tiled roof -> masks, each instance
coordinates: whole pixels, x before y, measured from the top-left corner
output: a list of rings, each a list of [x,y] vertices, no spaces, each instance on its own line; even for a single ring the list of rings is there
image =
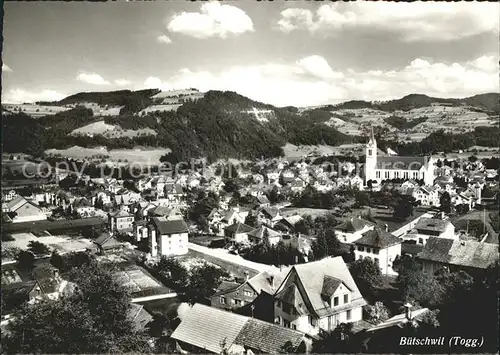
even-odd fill
[[[419,259],[447,264],[484,269],[499,259],[498,250],[498,245],[469,240],[467,241],[430,237],[422,251],[418,255]]]
[[[395,170],[419,170],[426,162],[426,158],[419,156],[411,157],[413,156],[387,156],[383,157],[377,157],[376,169]]]
[[[250,286],[259,294],[263,291],[271,295],[275,293],[277,289],[281,284],[291,269],[291,267],[283,267],[280,269],[275,267],[271,267],[270,269],[262,272],[258,274],[251,278],[247,281]]]
[[[245,224],[244,224],[237,222],[225,228],[225,231],[232,233],[238,234],[241,233],[247,233],[254,230],[254,228]]]
[[[385,231],[379,228],[374,228],[376,229],[368,231],[363,233],[362,237],[354,242],[355,244],[359,244],[361,245],[374,247],[382,249],[401,243],[401,240],[397,237],[388,232]]]
[[[252,236],[256,238],[263,239],[265,232],[267,231],[269,239],[270,238],[282,235],[280,233],[265,226],[262,226],[257,229],[254,230],[247,234],[250,236]]]
[[[446,228],[450,223],[451,222],[443,220],[441,219],[431,218],[421,217],[414,228],[418,230],[444,232]]]
[[[111,216],[116,218],[127,217],[132,217],[133,215],[128,212],[124,210],[120,210],[109,214],[111,215]]]
[[[256,319],[250,318],[241,331],[235,340],[235,344],[241,345],[256,350],[261,353],[274,354],[280,353],[281,349],[287,341],[290,341],[292,348],[297,349],[303,341],[304,337],[302,333],[279,325],[266,322]]]
[[[96,244],[102,247],[111,248],[118,246],[121,246],[121,243],[116,240],[112,235],[107,234],[103,234],[97,238],[94,242]]]
[[[258,194],[257,199],[260,202],[258,203],[265,204],[269,204],[270,202],[268,198],[266,197],[268,196],[263,195],[259,195]]]
[[[282,346],[289,340],[294,347],[298,347],[304,338],[304,334],[300,332],[274,324],[251,318],[200,304],[195,304],[187,313],[171,336],[175,340],[190,344],[206,351],[219,354],[223,350],[221,345],[225,342],[227,348],[231,353],[231,347],[243,350],[244,346],[265,353],[278,353]]]
[[[185,315],[180,324],[172,334],[170,338],[190,344],[207,351],[219,354],[223,351],[221,344],[225,342],[227,347],[231,346],[240,332],[244,327],[248,320],[246,317],[214,308],[199,304],[195,304]]]
[[[322,296],[327,299],[331,297],[342,283],[342,281],[336,278],[325,275],[324,278],[323,285],[321,293]]]
[[[132,303],[130,308],[128,312],[128,318],[133,322],[133,326],[136,331],[139,331],[145,328],[146,325],[153,320],[153,317],[145,310],[143,305],[140,305]]]
[[[276,218],[274,217],[278,216],[279,212],[278,208],[272,207],[263,207],[261,211],[268,215],[272,218]]]
[[[10,211],[14,212],[27,202],[27,201],[24,197],[20,196],[17,196],[12,200],[7,203],[6,206],[9,210]]]
[[[211,297],[218,296],[219,296],[233,291],[244,285],[237,282],[223,280],[219,286],[216,293]]]
[[[183,219],[169,220],[163,217],[152,217],[152,222],[156,227],[161,235],[173,234],[188,233],[189,230],[187,225]]]
[[[340,230],[346,232],[354,232],[358,231],[362,229],[366,226],[374,226],[374,223],[371,222],[360,218],[352,218],[348,220],[335,227],[336,230]]]

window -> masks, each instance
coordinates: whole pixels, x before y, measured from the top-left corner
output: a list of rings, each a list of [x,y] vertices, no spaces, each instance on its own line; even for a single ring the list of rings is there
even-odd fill
[[[334,296],[333,305],[334,307],[339,305],[339,298],[337,295],[335,298]]]
[[[227,302],[227,301],[225,297],[220,297],[220,303],[222,304],[226,304]]]
[[[349,320],[351,319],[351,310],[347,310],[346,313],[346,319]]]
[[[358,246],[358,251],[364,252],[364,247],[362,246]]]
[[[419,239],[418,243],[421,244],[423,244],[423,238],[419,238]]]
[[[371,248],[367,248],[367,253],[371,253]]]
[[[379,259],[378,258],[374,258],[375,263],[379,266],[380,264],[379,263]]]
[[[362,260],[363,259],[363,255],[359,255],[359,260]]]
[[[290,328],[291,323],[285,319],[283,319],[283,326],[289,328]]]
[[[281,301],[277,300],[276,302],[276,306],[277,308],[281,308]]]
[[[399,178],[399,171],[395,171],[394,173],[394,177],[397,178]]]
[[[372,149],[369,149],[368,151],[368,155],[371,156],[372,156]]]
[[[380,174],[381,176],[380,172],[381,171],[376,171],[376,178],[380,178]]]
[[[344,296],[344,304],[348,303],[349,301],[349,296],[350,295],[346,294]]]
[[[254,294],[252,291],[246,290],[244,292],[245,296],[252,297]]]
[[[379,254],[379,250],[374,248],[373,251],[374,254]]]
[[[388,179],[389,179],[389,171],[386,171],[385,174],[385,178]]]
[[[242,305],[242,301],[238,299],[234,299],[234,304],[238,306]]]
[[[297,329],[295,324],[292,323],[291,326],[292,329],[295,330]]]

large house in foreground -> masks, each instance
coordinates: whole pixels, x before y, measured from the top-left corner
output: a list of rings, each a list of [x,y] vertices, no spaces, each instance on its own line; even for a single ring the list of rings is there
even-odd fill
[[[298,330],[313,336],[319,333],[320,329],[328,331],[334,330],[341,323],[356,322],[362,320],[362,307],[367,304],[352,277],[342,257],[329,258],[304,264],[294,265],[274,295],[275,305],[274,310],[275,322],[289,328]]]

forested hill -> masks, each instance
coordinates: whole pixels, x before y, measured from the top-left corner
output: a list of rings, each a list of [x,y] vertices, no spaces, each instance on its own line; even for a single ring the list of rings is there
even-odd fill
[[[388,112],[393,112],[397,110],[409,110],[415,108],[419,108],[431,106],[432,103],[443,103],[450,104],[454,106],[468,105],[498,114],[500,113],[500,93],[485,93],[461,99],[451,99],[430,97],[422,94],[411,94],[399,99],[382,102],[371,102],[359,100],[352,100],[336,105],[328,105],[327,107],[332,110],[345,109],[358,109],[367,108],[376,109]]]
[[[84,147],[103,145],[109,148],[131,148],[137,145],[172,148],[172,154],[169,158],[175,160],[203,157],[213,159],[230,157],[239,158],[256,158],[283,155],[282,147],[288,142],[299,145],[304,144],[320,144],[337,145],[358,141],[360,139],[340,133],[336,129],[322,124],[323,118],[315,120],[311,112],[301,113],[294,107],[280,108],[251,100],[234,92],[209,91],[201,99],[185,103],[175,111],[156,111],[141,115],[136,115],[122,110],[118,116],[100,117],[88,109],[79,106],[67,111],[35,119],[20,112],[4,117],[2,121],[4,140],[4,152],[24,152],[41,156],[46,149],[57,148],[61,149],[76,145]],[[109,138],[99,135],[73,137],[69,135],[74,129],[103,119],[106,124],[117,125],[125,129],[152,128],[157,134],[133,137]],[[133,98],[134,103],[138,96],[128,91],[122,91],[111,94],[113,102],[121,102],[120,93]],[[88,100],[92,93],[85,93],[66,98],[63,102]],[[142,92],[146,97],[157,93],[153,91],[148,93]],[[96,93],[97,99],[101,99],[103,95]]]

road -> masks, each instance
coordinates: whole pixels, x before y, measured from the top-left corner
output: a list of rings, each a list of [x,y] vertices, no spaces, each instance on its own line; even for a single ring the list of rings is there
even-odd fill
[[[107,223],[106,219],[96,217],[88,218],[70,220],[65,220],[51,221],[47,220],[31,222],[15,223],[4,223],[2,226],[2,230],[9,233],[22,232],[34,232],[47,230],[68,229],[87,227],[101,225]]]
[[[188,248],[203,254],[205,254],[221,260],[235,264],[247,268],[252,269],[258,272],[269,270],[272,266],[264,264],[253,262],[245,259],[238,255],[230,254],[227,250],[223,249],[214,249],[202,246],[189,242],[188,244]]]

